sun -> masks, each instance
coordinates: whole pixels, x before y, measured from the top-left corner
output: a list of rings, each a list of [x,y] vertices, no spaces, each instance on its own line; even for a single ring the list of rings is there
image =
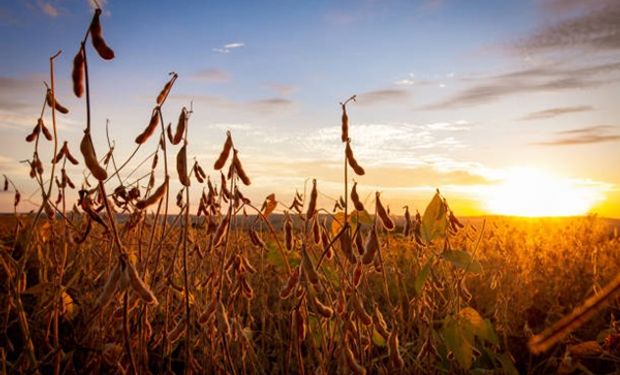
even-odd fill
[[[580,181],[556,177],[541,170],[530,168],[516,168],[508,171],[503,179],[488,191],[486,202],[486,209],[493,214],[530,217],[555,216],[574,216],[586,214],[598,202],[604,199],[600,190],[596,186]]]

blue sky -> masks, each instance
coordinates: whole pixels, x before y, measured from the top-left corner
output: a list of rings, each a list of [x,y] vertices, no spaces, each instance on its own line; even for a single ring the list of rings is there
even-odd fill
[[[466,213],[485,212],[484,196],[514,168],[542,168],[573,187],[590,191],[603,214],[620,217],[618,158],[618,108],[620,33],[615,16],[620,14],[620,7],[615,0],[584,2],[573,0],[489,1],[249,1],[108,1],[102,4],[104,36],[117,55],[111,62],[89,57],[93,97],[94,135],[101,150],[105,145],[105,120],[110,119],[110,132],[120,158],[133,150],[133,140],[146,124],[156,96],[171,70],[180,74],[165,110],[166,121],[176,121],[180,108],[193,102],[194,113],[190,122],[190,151],[202,164],[210,166],[217,155],[227,129],[231,129],[251,175],[257,176],[248,194],[259,201],[272,190],[287,201],[309,176],[318,178],[326,196],[337,196],[339,183],[338,102],[358,93],[358,101],[350,106],[353,145],[360,161],[370,172],[359,180],[361,192],[383,189],[395,205],[410,201],[420,207],[437,186]],[[0,171],[11,175],[28,190],[29,182],[18,162],[32,156],[22,139],[36,122],[48,69],[48,57],[61,48],[63,52],[56,65],[58,97],[72,112],[60,119],[61,135],[76,150],[84,123],[84,103],[71,94],[70,64],[93,13],[89,1],[67,0],[5,1],[0,7]],[[5,194],[0,201],[2,210],[11,197]]]

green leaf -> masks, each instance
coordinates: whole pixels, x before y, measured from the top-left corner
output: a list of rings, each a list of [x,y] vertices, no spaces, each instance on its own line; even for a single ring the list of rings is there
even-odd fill
[[[374,344],[380,347],[384,347],[386,346],[386,342],[384,338],[377,330],[373,328],[372,336],[372,340]]]
[[[461,367],[468,370],[471,366],[473,361],[473,345],[472,345],[474,337],[473,332],[464,325],[462,319],[456,319],[451,316],[445,317],[442,334],[447,350],[452,352],[455,358]]]
[[[414,282],[414,288],[416,295],[420,296],[424,286],[427,279],[430,274],[431,268],[431,260],[429,260],[422,268],[418,274],[417,274],[415,279]]]
[[[465,251],[459,250],[445,250],[441,255],[442,258],[447,260],[451,262],[454,266],[461,268],[473,273],[482,273],[482,265],[476,260],[472,258],[471,254]]]
[[[445,238],[448,226],[447,207],[438,190],[426,208],[422,218],[421,229],[422,238],[428,243],[437,238]]]
[[[494,345],[499,345],[499,340],[494,329],[493,325],[489,319],[484,319],[485,327],[484,333],[480,335],[481,338]]]
[[[504,353],[497,355],[496,359],[497,358],[501,364],[505,374],[510,375],[518,375],[519,373],[517,369],[515,367],[512,360],[509,355],[510,354]]]
[[[492,324],[489,319],[483,319],[478,312],[474,309],[470,307],[467,307],[459,311],[459,318],[463,320],[465,324],[469,325],[471,330],[475,336],[492,344],[497,345],[498,343],[498,339]]]

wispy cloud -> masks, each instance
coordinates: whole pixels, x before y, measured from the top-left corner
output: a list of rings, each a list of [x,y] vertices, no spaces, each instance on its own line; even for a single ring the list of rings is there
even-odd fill
[[[41,0],[37,0],[36,5],[37,9],[46,15],[53,18],[58,17],[60,14],[60,9],[55,6],[50,3],[51,2]]]
[[[241,42],[235,42],[231,43],[228,43],[221,47],[213,48],[212,51],[215,52],[224,54],[226,53],[230,53],[232,50],[241,48],[245,46],[245,43]]]
[[[579,5],[575,0],[563,1],[554,0],[547,3],[548,8],[558,13],[563,13],[582,10],[577,16],[562,20],[549,26],[545,26],[528,36],[516,42],[514,46],[519,50],[530,52],[562,50],[572,48],[583,48],[591,50],[615,50],[620,48],[620,2],[615,0],[581,1]]]
[[[266,86],[280,96],[287,96],[298,90],[298,87],[293,85],[285,84],[271,83]]]
[[[271,113],[288,109],[294,106],[295,102],[285,98],[277,97],[244,101],[238,101],[229,99],[225,97],[214,95],[205,94],[193,95],[180,93],[171,98],[173,100],[202,102],[212,107],[230,110],[247,110],[264,113]]]
[[[395,102],[400,102],[405,101],[409,99],[411,95],[409,91],[404,89],[384,89],[380,90],[375,90],[362,93],[357,96],[358,101],[360,105],[372,105]]]
[[[231,80],[231,74],[226,71],[222,69],[216,68],[209,68],[207,69],[201,70],[195,73],[193,76],[194,79],[200,80],[208,82],[227,82]]]
[[[556,132],[556,139],[535,143],[536,145],[555,146],[589,144],[620,141],[620,132],[617,131],[619,126],[599,125],[597,126],[593,126]]]
[[[596,87],[614,82],[619,79],[620,63],[614,62],[588,66],[543,66],[521,70],[485,77],[464,77],[460,79],[460,83],[470,83],[469,87],[446,99],[423,107],[423,109],[432,110],[461,107],[488,103],[510,95],[537,92],[549,92]]]
[[[562,107],[554,108],[533,112],[528,114],[519,120],[528,121],[546,119],[553,118],[558,116],[567,114],[572,113],[576,113],[592,111],[594,108],[591,106],[574,106],[570,107]]]

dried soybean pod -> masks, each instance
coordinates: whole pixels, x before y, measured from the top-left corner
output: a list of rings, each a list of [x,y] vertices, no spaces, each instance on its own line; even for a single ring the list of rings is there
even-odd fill
[[[314,297],[313,301],[317,311],[320,315],[326,318],[330,318],[333,314],[333,310],[331,307],[324,304],[316,297]]]
[[[395,328],[389,336],[388,341],[388,348],[389,356],[392,362],[396,368],[402,368],[404,365],[404,361],[400,353],[399,347],[399,343],[397,331],[396,332]]]
[[[121,272],[118,262],[110,274],[103,288],[102,292],[98,298],[95,304],[96,306],[103,307],[110,301],[116,291],[118,287],[118,283],[120,278],[120,274]]]
[[[145,303],[150,304],[157,305],[158,303],[157,299],[153,293],[146,285],[140,277],[137,272],[133,264],[127,262],[127,270],[130,284],[133,289],[140,297]]]
[[[354,235],[354,242],[355,246],[357,249],[360,256],[364,254],[365,252],[364,246],[363,239],[360,227],[358,225],[358,227]]]
[[[354,355],[348,343],[344,347],[347,364],[353,374],[358,375],[366,375],[366,369],[358,363],[354,356]]]
[[[319,276],[309,256],[306,251],[305,247],[303,248],[302,249],[302,258],[301,263],[307,276],[309,280],[312,284],[317,284],[319,281]]]
[[[170,122],[166,128],[166,134],[168,138],[169,142],[174,144],[173,141],[174,137],[172,133],[171,124]]]
[[[365,170],[360,166],[354,157],[353,152],[350,146],[350,142],[347,142],[345,152],[348,163],[354,171],[356,174],[361,176],[365,174]]]
[[[343,103],[341,104],[342,110],[341,123],[341,127],[342,131],[341,132],[341,140],[343,143],[347,141],[349,137],[348,134],[348,116],[346,110],[346,105],[347,104]]]
[[[150,119],[149,123],[145,130],[139,135],[136,137],[135,142],[138,144],[143,144],[155,131],[159,123],[159,107],[155,107],[152,111],[152,115]]]
[[[314,222],[313,220],[313,228],[312,226],[313,231],[313,235],[315,244],[320,244],[321,240],[321,234],[320,230],[321,230],[318,222],[318,218],[315,218]]]
[[[72,75],[73,89],[74,94],[79,98],[83,95],[84,91],[84,81],[85,77],[84,64],[84,52],[82,45],[74,58],[73,63]]]
[[[141,200],[136,203],[136,207],[139,209],[144,209],[153,204],[159,201],[165,194],[168,188],[169,179],[166,175],[164,182],[156,189],[154,193],[147,198],[143,200]]]
[[[358,260],[356,267],[355,267],[352,280],[354,285],[357,287],[358,287],[361,281],[362,271],[363,273],[362,263],[359,261]]]
[[[233,145],[231,134],[228,130],[227,135],[227,137],[222,150],[218,158],[214,164],[214,170],[218,170],[222,169],[226,162],[228,158]]]
[[[352,249],[352,242],[349,229],[346,229],[342,234],[340,237],[340,242],[341,248],[346,257],[349,261],[351,264],[355,264],[357,261]]]
[[[251,181],[247,175],[237,155],[238,154],[237,150],[233,150],[233,162],[237,174],[243,183],[247,186],[251,185]]]
[[[287,283],[280,293],[280,298],[283,299],[287,299],[291,294],[297,284],[299,280],[300,274],[300,267],[302,266],[297,266],[289,278]]]
[[[183,107],[179,116],[178,122],[174,136],[171,141],[171,143],[175,145],[179,143],[182,139],[184,135],[187,124],[187,111],[185,107]]]
[[[52,135],[49,130],[45,125],[42,119],[40,118],[39,117],[38,122],[40,122],[41,129],[45,137],[48,141],[52,141],[53,139]]]
[[[378,233],[375,225],[374,224],[369,235],[364,249],[364,253],[362,257],[362,263],[366,265],[372,263],[379,249]]]
[[[26,137],[26,141],[30,143],[31,142],[35,140],[38,135],[41,131],[40,121],[39,123],[38,121],[36,126],[34,127],[32,132]]]
[[[316,207],[318,195],[316,184],[316,179],[313,179],[313,186],[311,192],[310,199],[306,216],[306,220],[308,220],[313,217],[316,211]]]
[[[292,226],[292,222],[287,212],[284,226],[285,236],[285,244],[287,251],[291,251],[293,247],[293,239]]]
[[[359,211],[363,211],[364,210],[364,206],[360,199],[356,189],[357,183],[358,182],[354,182],[354,184],[352,188],[351,195],[352,202],[354,203],[355,209]]]
[[[355,310],[356,315],[359,317],[363,324],[368,325],[372,324],[372,320],[371,316],[367,313],[364,307],[362,302],[357,294],[358,293],[353,293],[352,297],[353,299],[353,306]]]
[[[159,94],[156,100],[157,104],[157,105],[161,105],[167,97],[168,96],[173,84],[178,76],[176,73],[172,72],[171,75],[172,75],[171,79],[167,82]]]
[[[107,180],[107,174],[106,170],[102,168],[99,164],[94,148],[90,134],[89,130],[86,130],[80,144],[80,149],[83,155],[86,165],[92,174],[97,180],[102,181]]]
[[[386,211],[380,200],[380,194],[378,191],[376,194],[376,213],[379,217],[380,218],[382,223],[386,230],[391,231],[395,228],[395,225],[393,221]]]
[[[78,165],[79,163],[77,159],[72,155],[67,145],[65,152],[65,155],[70,162],[74,165]],[[65,143],[66,144],[67,144],[66,140]]]
[[[55,164],[59,162],[66,153],[67,147],[67,142],[65,141],[60,149],[56,155],[52,160],[52,163]]]
[[[104,39],[102,34],[102,30],[100,22],[101,9],[97,8],[94,15],[91,23],[90,28],[91,39],[93,46],[100,56],[102,58],[106,60],[112,60],[115,56],[113,50],[107,45]]]
[[[377,331],[383,338],[387,340],[389,337],[389,332],[387,328],[387,325],[384,318],[382,314],[377,306],[375,306],[375,312],[374,310],[373,320],[374,326]]]
[[[46,101],[49,107],[53,107],[58,111],[63,114],[67,114],[69,111],[66,107],[62,106],[56,99],[57,98],[52,98],[52,91],[48,89],[46,96]]]
[[[230,221],[230,216],[226,215],[217,228],[217,229],[213,238],[213,247],[217,247],[221,245],[224,242],[226,235],[225,235],[228,229],[228,225]]]
[[[7,191],[9,187],[9,182],[7,177],[5,175],[4,180],[4,186],[3,191]]]
[[[190,185],[190,180],[187,171],[187,155],[186,144],[184,144],[177,154],[176,164],[178,175],[180,181],[184,186],[189,187]]]

